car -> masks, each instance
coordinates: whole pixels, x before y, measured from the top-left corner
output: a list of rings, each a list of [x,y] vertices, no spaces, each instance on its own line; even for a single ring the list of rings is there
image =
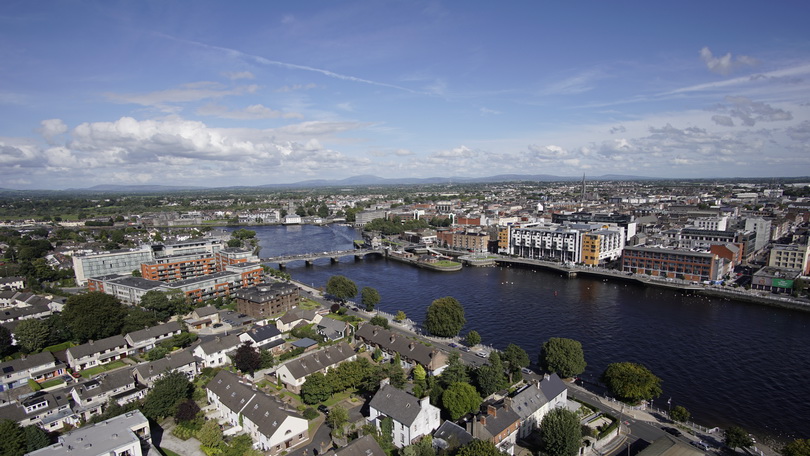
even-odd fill
[[[75,378],[80,378],[81,376],[82,375],[78,372],[73,372],[71,375]]]
[[[213,326],[213,328],[219,328],[223,326],[223,324],[221,323],[215,323]]]
[[[477,351],[476,356],[483,358],[488,358],[488,355],[486,353],[482,352],[478,352]]]
[[[696,447],[699,448],[704,451],[709,451],[709,445],[702,441],[692,441],[691,444]]]
[[[468,352],[471,350],[468,347],[464,346],[460,346],[460,350],[464,352]]]
[[[317,410],[324,414],[324,415],[328,415],[329,413],[329,409],[324,405],[322,404],[317,407]]]
[[[522,370],[521,371],[526,374],[531,374],[534,372],[528,368],[524,367],[520,369]]]
[[[358,307],[352,307],[351,310],[356,312],[360,310],[359,309]]]
[[[458,346],[457,344],[453,343],[449,343],[449,345],[448,343],[449,347],[453,348],[457,348]]]
[[[674,436],[678,437],[682,436],[682,432],[677,429],[672,427],[665,427],[661,429],[665,430],[664,431]]]

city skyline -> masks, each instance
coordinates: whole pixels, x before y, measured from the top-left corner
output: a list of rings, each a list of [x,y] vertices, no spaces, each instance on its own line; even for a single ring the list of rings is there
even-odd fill
[[[371,175],[387,178],[482,177],[503,174],[547,174],[563,176],[618,174],[659,178],[790,177],[810,175],[810,38],[803,23],[810,7],[798,1],[773,6],[754,1],[671,4],[585,2],[580,4],[508,3],[376,2],[362,0],[342,2],[271,3],[177,2],[13,2],[0,13],[0,66],[0,187],[19,189],[84,188],[102,184],[204,186],[261,185]]]

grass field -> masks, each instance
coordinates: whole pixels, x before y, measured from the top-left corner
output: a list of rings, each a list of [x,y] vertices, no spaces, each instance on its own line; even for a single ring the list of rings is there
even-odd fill
[[[84,378],[89,378],[93,376],[101,373],[107,371],[122,367],[126,365],[123,361],[119,360],[113,362],[88,369],[81,371],[81,376]]]

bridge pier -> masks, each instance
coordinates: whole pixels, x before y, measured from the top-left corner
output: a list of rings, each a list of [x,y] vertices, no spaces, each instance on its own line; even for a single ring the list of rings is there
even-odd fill
[[[330,260],[331,264],[334,264],[339,263],[339,258],[337,257],[331,257]]]
[[[364,259],[364,255],[359,255],[355,254],[354,256],[354,260],[356,261],[360,261]]]
[[[305,265],[306,267],[310,267],[313,266],[313,260],[307,259],[305,261]]]
[[[280,270],[284,270],[286,269],[286,265],[287,264],[279,262],[281,263],[278,263],[278,269]]]

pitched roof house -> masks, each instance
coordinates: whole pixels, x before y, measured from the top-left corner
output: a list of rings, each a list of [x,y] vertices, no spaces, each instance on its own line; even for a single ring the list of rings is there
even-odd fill
[[[175,371],[181,372],[190,380],[194,378],[199,373],[198,364],[201,360],[195,357],[192,353],[192,349],[186,349],[167,354],[164,358],[158,360],[141,363],[136,366],[132,370],[135,379],[141,384],[151,388],[155,382],[168,372]]]
[[[525,438],[535,429],[539,428],[543,418],[552,409],[567,406],[567,388],[557,374],[553,373],[544,377],[540,382],[534,383],[524,388],[507,400],[511,403],[511,408],[520,416],[521,420],[518,438]]]
[[[512,410],[508,402],[504,402],[499,404],[488,404],[485,412],[481,412],[475,416],[473,420],[467,423],[467,430],[474,438],[492,442],[499,450],[513,456],[521,418],[516,412]]]
[[[223,369],[206,386],[208,400],[216,409],[219,420],[234,426],[240,426],[254,441],[256,447],[273,455],[289,451],[307,443],[309,439],[308,422],[296,412],[273,398],[239,381],[238,376]]]
[[[330,369],[334,368],[344,362],[355,360],[357,357],[353,349],[347,343],[343,342],[337,345],[329,346],[323,349],[290,361],[279,367],[276,371],[276,375],[285,385],[289,390],[297,394],[300,393],[300,388],[305,382],[308,376],[316,372],[324,373]]]
[[[279,351],[283,349],[284,341],[282,334],[275,326],[269,325],[263,326],[255,326],[243,333],[239,335],[239,339],[243,342],[249,342],[253,348],[272,350],[275,352]]]
[[[380,423],[384,418],[389,417],[393,420],[393,442],[399,449],[407,446],[420,437],[429,434],[440,426],[440,410],[429,403],[429,397],[419,399],[412,395],[389,384],[384,384],[369,403],[369,415],[368,420],[380,428]]]
[[[229,362],[227,354],[236,350],[241,343],[237,335],[228,335],[224,336],[218,336],[211,340],[202,343],[194,347],[192,351],[195,357],[201,358],[201,367],[217,367],[225,364]]]
[[[143,353],[154,348],[157,344],[174,336],[180,334],[182,327],[178,321],[171,321],[169,322],[129,333],[124,337],[130,346],[129,354]]]
[[[100,375],[92,379],[82,381],[71,388],[70,392],[75,404],[74,412],[84,419],[88,419],[103,412],[105,405],[112,400],[122,405],[144,397],[146,393],[146,387],[137,384],[129,369],[121,369]]]
[[[358,341],[367,345],[369,349],[380,348],[390,359],[398,353],[403,363],[403,367],[407,369],[419,364],[423,366],[430,375],[438,375],[445,369],[448,363],[448,357],[443,351],[430,347],[420,342],[378,326],[366,322],[357,331],[355,336]]]
[[[126,357],[129,348],[128,344],[123,336],[117,335],[96,341],[92,340],[82,345],[71,347],[66,350],[67,360],[69,365],[75,372]]]
[[[27,357],[0,363],[0,392],[27,384],[28,379],[32,379],[39,382],[65,374],[65,366],[60,361],[56,360],[50,351],[27,356]]]

